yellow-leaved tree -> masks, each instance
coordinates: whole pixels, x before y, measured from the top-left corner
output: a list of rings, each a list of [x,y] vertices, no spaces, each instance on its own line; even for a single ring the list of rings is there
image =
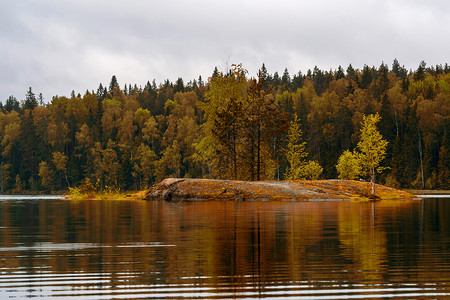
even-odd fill
[[[336,167],[339,173],[339,177],[342,179],[356,179],[361,174],[367,174],[370,176],[371,186],[371,192],[373,196],[375,193],[375,174],[382,172],[385,168],[379,166],[381,162],[384,158],[386,153],[386,148],[388,143],[379,132],[376,125],[381,119],[378,113],[365,116],[363,116],[361,135],[360,140],[357,145],[357,151],[352,153],[347,150],[341,156]]]
[[[297,114],[295,114],[293,119],[290,123],[289,131],[287,135],[288,141],[287,151],[286,154],[289,165],[286,171],[285,176],[286,180],[293,180],[304,179],[304,168],[307,163],[306,158],[308,154],[305,150],[306,142],[302,142],[302,130],[301,130]]]
[[[359,158],[358,153],[353,153],[348,150],[346,150],[339,158],[338,163],[336,166],[339,175],[338,175],[340,179],[354,180],[358,178],[361,173],[361,164]]]
[[[372,195],[376,194],[375,193],[375,177],[376,173],[380,173],[385,169],[379,166],[381,162],[384,158],[386,153],[386,148],[388,143],[383,137],[377,129],[376,124],[380,121],[381,117],[377,114],[373,115],[364,116],[362,124],[363,124],[363,128],[361,130],[361,137],[357,147],[361,153],[360,156],[361,164],[363,172],[368,173],[370,176],[372,187]]]
[[[307,158],[308,154],[305,149],[306,145],[306,142],[302,142],[302,132],[297,114],[295,114],[294,119],[290,122],[290,126],[287,134],[288,142],[286,153],[287,160],[289,164],[284,177],[288,180],[302,180],[300,179],[317,180],[324,170],[317,162],[313,161],[308,161]]]
[[[70,185],[67,176],[66,169],[67,171],[67,166],[68,156],[67,156],[63,153],[57,151],[52,153],[52,157],[53,157],[52,161],[54,165],[56,170],[59,171],[60,175],[60,189],[62,189],[62,176],[64,173],[66,181],[66,182],[69,187]],[[43,168],[42,164],[40,167]],[[43,169],[42,172],[44,172]]]

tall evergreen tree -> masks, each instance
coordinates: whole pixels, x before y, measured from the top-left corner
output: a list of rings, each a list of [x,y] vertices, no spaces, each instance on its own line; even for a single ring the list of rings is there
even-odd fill
[[[313,74],[312,75],[314,87],[316,91],[316,92],[319,96],[325,91],[326,87],[326,80],[324,72],[321,70],[316,66],[315,66],[313,70]]]
[[[418,68],[417,69],[414,74],[414,81],[419,81],[424,79],[425,78],[426,68],[426,63],[423,61],[421,61]]]
[[[101,101],[106,97],[105,89],[101,83],[100,83],[96,93],[98,100]]]
[[[284,72],[281,79],[281,83],[286,90],[290,90],[291,86],[291,78],[287,68],[285,68]]]
[[[42,94],[43,93],[39,93],[38,99],[39,101],[39,105],[42,106],[44,105],[44,98]]]
[[[173,92],[175,93],[180,92],[184,92],[185,90],[183,79],[181,77],[179,78],[178,78],[174,86]]]
[[[345,78],[345,74],[343,69],[340,65],[335,73],[335,77],[337,81],[338,80],[344,78]]]
[[[352,80],[356,80],[356,74],[354,69],[352,65],[350,63],[349,66],[348,66],[346,71],[347,75],[347,79],[350,81]]]
[[[111,94],[116,87],[117,85],[118,87],[118,82],[116,77],[117,76],[113,75],[110,82],[109,87],[109,91]]]
[[[293,76],[292,83],[292,90],[295,91],[300,88],[302,88],[304,83],[304,79],[305,79],[301,71],[298,72],[298,73]]]
[[[9,96],[4,107],[4,109],[8,112],[14,111],[19,112],[20,110],[20,105],[18,100],[13,96]]]
[[[373,78],[373,74],[371,68],[370,68],[366,65],[364,65],[360,82],[360,88],[363,89],[367,89],[370,85],[372,82]]]
[[[36,98],[34,93],[32,92],[32,88],[30,87],[26,94],[26,98],[25,99],[23,108],[31,110],[38,106],[38,102]]]
[[[212,74],[212,78],[215,78],[219,76],[219,72],[217,66],[214,68],[214,70]]]
[[[392,73],[393,71],[396,75],[396,76],[400,78],[401,76],[401,68],[399,63],[397,59],[395,58],[392,65]]]

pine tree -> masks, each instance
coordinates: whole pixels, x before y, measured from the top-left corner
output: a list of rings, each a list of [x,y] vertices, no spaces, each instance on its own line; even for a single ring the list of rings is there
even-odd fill
[[[346,71],[347,75],[347,79],[350,81],[352,80],[356,80],[356,74],[354,69],[350,63],[349,66],[348,66]]]
[[[118,82],[116,77],[117,76],[113,75],[110,82],[109,87],[109,92],[112,93],[115,87],[118,86]]]
[[[386,93],[389,88],[389,82],[388,75],[389,71],[387,66],[383,63],[380,66],[378,71],[379,75],[378,75],[376,91],[374,93],[375,98],[379,98],[386,94]]]
[[[295,91],[300,88],[302,88],[304,83],[304,79],[305,79],[301,71],[298,72],[298,73],[293,76],[292,83],[292,90]]]
[[[278,87],[281,83],[281,79],[278,73],[279,72],[275,72],[273,75],[273,77],[271,81],[273,85],[273,86]]]
[[[41,92],[38,97],[40,107],[41,106],[45,105],[44,104],[44,98]]]
[[[335,73],[336,80],[343,79],[341,78],[345,78],[345,74],[343,68],[340,66],[339,66],[337,71]]]
[[[313,74],[312,75],[314,87],[316,91],[317,95],[319,95],[320,96],[325,90],[327,86],[326,85],[326,77],[323,71],[321,70],[316,66],[315,66],[313,70]]]
[[[268,72],[264,63],[263,64],[260,70],[260,77],[261,77],[265,84],[264,88],[265,88],[269,87],[265,85],[269,84],[268,83],[269,76]]]
[[[4,108],[6,111],[7,112],[15,111],[18,112],[20,111],[20,105],[18,100],[13,96],[9,96],[4,107]]]
[[[29,89],[26,94],[26,98],[24,104],[24,109],[28,109],[31,110],[38,106],[38,102],[36,98],[34,92],[33,94],[32,89],[30,86]]]
[[[184,83],[182,78],[178,78],[174,86],[173,92],[175,93],[180,92],[184,92],[185,90]]]
[[[215,78],[219,76],[219,72],[217,67],[217,65],[214,69],[212,76],[212,78]]]
[[[290,180],[296,180],[305,179],[304,168],[307,163],[306,158],[308,154],[305,150],[306,142],[302,142],[302,132],[297,114],[295,114],[293,119],[290,123],[289,130],[287,136],[288,142],[286,154],[288,163],[288,167],[285,173],[285,179]]]
[[[401,69],[400,65],[397,59],[395,58],[392,65],[392,72],[394,72],[395,73],[397,77],[401,77],[401,73],[400,69]]]
[[[100,83],[96,93],[98,100],[100,101],[104,100],[106,96],[105,89],[101,83]]]
[[[291,84],[291,78],[287,68],[285,68],[284,72],[281,79],[281,83],[283,86],[285,90],[290,90]]]
[[[241,73],[246,71],[240,66],[234,66],[231,77],[218,72],[216,67],[217,74],[211,80],[209,89],[205,96],[206,101],[202,108],[204,112],[205,123],[202,125],[203,137],[195,146],[197,152],[195,156],[195,161],[207,165],[214,176],[225,178],[237,179],[241,170],[238,166],[238,160],[241,152],[239,140],[241,137],[241,129],[243,117],[243,107],[247,94],[247,80]]]
[[[423,61],[422,60],[419,66],[414,74],[414,81],[419,81],[424,79],[425,78],[426,68],[426,63]]]
[[[269,174],[267,166],[271,164],[272,155],[267,157],[263,157],[262,153],[274,154],[276,146],[273,141],[279,136],[285,134],[287,127],[287,114],[281,110],[271,93],[263,89],[264,81],[260,73],[257,79],[251,79],[248,90],[248,97],[246,102],[244,120],[244,132],[246,140],[244,143],[245,152],[249,155],[248,166],[250,170],[250,180],[261,180],[261,178],[273,178]]]
[[[366,65],[364,65],[361,78],[360,87],[362,89],[367,89],[370,85],[372,83],[373,77],[372,70]]]

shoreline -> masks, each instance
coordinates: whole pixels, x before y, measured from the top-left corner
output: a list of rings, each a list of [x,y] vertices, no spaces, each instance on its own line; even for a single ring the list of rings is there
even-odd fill
[[[416,195],[450,195],[450,190],[418,190],[410,189],[406,189],[403,191]]]
[[[407,192],[384,186],[377,184],[375,196],[370,195],[370,182],[364,182],[348,180],[324,180],[274,181],[246,181],[202,179],[172,178],[168,178],[151,187],[144,198],[144,200],[177,202],[182,201],[226,201],[365,201],[388,200],[403,200],[420,199],[420,197]]]
[[[292,181],[242,181],[207,179],[168,178],[146,190],[136,191],[108,192],[72,193],[68,192],[57,194],[69,200],[109,200],[184,201],[350,201],[364,201],[416,199],[421,199],[421,196],[444,195],[450,195],[450,190],[414,190],[410,189],[400,190],[376,184],[376,197],[370,196],[370,183],[366,182],[346,180],[318,180],[310,181],[306,180]]]
[[[68,192],[62,195],[65,199],[72,200],[144,200],[147,190],[138,191],[110,192],[101,192],[79,193],[75,193],[75,194]]]

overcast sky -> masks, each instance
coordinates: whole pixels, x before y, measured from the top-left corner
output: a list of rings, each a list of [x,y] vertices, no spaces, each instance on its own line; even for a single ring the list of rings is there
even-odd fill
[[[200,76],[207,80],[216,65],[222,71],[228,64],[243,63],[253,77],[264,62],[270,74],[277,71],[281,74],[287,67],[291,75],[300,71],[305,72],[316,65],[323,70],[336,69],[340,64],[346,69],[349,64],[360,69],[365,65],[378,66],[384,61],[390,68],[395,57],[408,69],[416,69],[422,59],[429,65],[450,63],[450,0],[306,0],[161,0],[157,1],[147,0],[109,1],[101,0],[18,0],[3,1],[0,11],[0,100],[4,102],[11,94],[21,101],[30,86],[36,94],[41,92],[47,102],[55,95],[69,96],[72,90],[84,94],[86,89],[96,90],[100,82],[107,85],[115,74],[121,87],[126,83],[142,85],[155,79],[158,84],[166,79],[174,81],[180,76],[187,82]]]

